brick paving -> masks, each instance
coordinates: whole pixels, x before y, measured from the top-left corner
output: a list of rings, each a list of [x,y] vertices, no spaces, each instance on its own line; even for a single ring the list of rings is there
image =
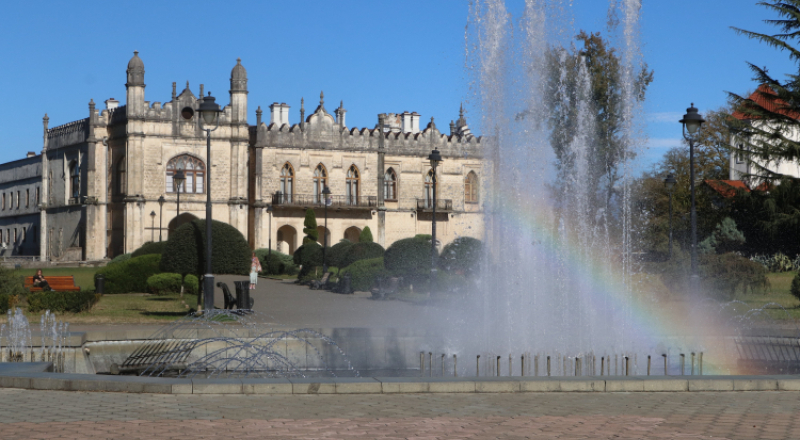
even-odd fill
[[[259,438],[263,439],[667,439],[800,439],[800,394],[789,392],[659,393],[482,394],[334,395],[159,395],[112,393],[93,393],[0,389],[0,439],[217,439]]]

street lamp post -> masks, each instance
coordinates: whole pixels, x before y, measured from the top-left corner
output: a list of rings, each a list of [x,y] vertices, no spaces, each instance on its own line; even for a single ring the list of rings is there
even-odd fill
[[[210,133],[218,128],[219,124],[219,115],[221,111],[219,105],[215,103],[215,99],[209,91],[208,96],[203,98],[198,110],[201,115],[205,127],[209,127],[214,126],[214,128],[204,128],[207,136],[206,177],[207,181],[206,188],[207,197],[206,206],[206,273],[204,276],[204,296],[203,306],[205,310],[212,310],[214,306],[214,277],[212,273],[212,212],[211,189],[211,146]]]
[[[177,190],[177,213],[176,217],[180,215],[180,196],[181,188],[183,184],[186,179],[183,169],[178,169],[174,174],[173,179],[175,183]]]
[[[436,198],[437,188],[437,168],[442,159],[439,150],[434,148],[428,158],[432,169],[432,233],[431,258],[430,293],[433,293],[434,285],[436,277],[437,268],[436,235],[436,208],[437,202]]]
[[[323,247],[322,251],[323,257],[323,274],[327,273],[328,269],[326,257],[327,238],[328,234],[327,224],[329,199],[331,194],[330,188],[326,185],[321,193],[324,197],[324,205],[325,203],[324,212],[325,220],[324,220],[323,243]]]
[[[155,217],[156,215],[154,211],[151,211],[150,218],[151,216],[151,242],[154,242],[154,223]]]
[[[268,228],[269,237],[268,240],[268,256],[271,257],[272,239],[271,241],[272,236],[271,233],[271,225],[272,209],[273,211],[272,205],[267,205],[266,208],[267,213],[268,212],[269,216],[268,223],[269,221]],[[269,258],[268,261],[270,261]]]
[[[672,172],[665,178],[664,183],[665,187],[669,195],[669,259],[672,259],[673,240],[672,217],[673,210],[672,203],[672,197],[674,188],[677,182]]]
[[[696,134],[705,121],[699,113],[692,103],[683,118],[679,121],[682,125],[682,131],[684,138],[688,141],[690,148],[690,176],[691,208],[690,212],[692,241],[691,248],[691,284],[692,294],[697,294],[699,277],[698,270],[697,243],[697,226],[695,196],[694,159],[694,142]]]
[[[163,206],[165,202],[165,199],[163,195],[161,195],[158,200],[159,206],[160,206],[159,219],[159,242],[163,241],[162,240],[163,215]]]

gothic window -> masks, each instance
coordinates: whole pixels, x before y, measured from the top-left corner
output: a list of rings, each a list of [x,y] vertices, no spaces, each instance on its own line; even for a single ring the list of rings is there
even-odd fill
[[[476,174],[472,171],[470,171],[465,178],[464,195],[466,203],[478,203],[478,179]]]
[[[385,173],[384,178],[384,200],[391,201],[397,201],[397,177],[395,172],[393,168],[389,168]]]
[[[26,189],[26,207],[29,207],[30,205],[30,190],[28,189]]]
[[[17,191],[16,196],[16,208],[18,209],[20,208],[21,200],[21,192],[19,191]]]
[[[2,209],[5,210],[6,206],[6,195],[4,192],[2,195]]]
[[[424,188],[425,204],[427,208],[433,207],[433,169],[430,169],[428,173],[425,176],[424,184]]]
[[[280,174],[280,193],[283,200],[281,201],[291,203],[293,194],[293,186],[294,172],[293,168],[291,164],[287,162],[282,168]]]
[[[73,161],[70,166],[70,189],[69,193],[71,198],[80,198],[80,172],[79,167],[77,161]]]
[[[27,236],[26,232],[26,228],[22,227],[24,228],[21,228],[21,242],[24,243],[26,242],[26,238]]]
[[[117,180],[115,189],[115,193],[119,195],[121,194],[125,194],[127,190],[127,175],[126,158],[124,157],[118,161],[117,168]]]
[[[349,205],[355,205],[358,203],[359,189],[359,183],[360,177],[358,169],[355,165],[351,165],[347,171],[346,180],[346,191],[345,193],[346,199],[345,203]]]
[[[179,170],[183,171],[185,180],[180,189],[180,193],[200,194],[205,192],[205,165],[203,161],[193,156],[186,154],[172,158],[167,164],[166,171],[166,193],[175,193],[178,191],[177,184],[173,179],[174,174]]]
[[[313,188],[314,192],[313,196],[314,200],[313,199],[314,203],[320,203],[323,198],[322,193],[323,189],[327,186],[327,172],[323,164],[320,163],[314,170],[313,179]]]

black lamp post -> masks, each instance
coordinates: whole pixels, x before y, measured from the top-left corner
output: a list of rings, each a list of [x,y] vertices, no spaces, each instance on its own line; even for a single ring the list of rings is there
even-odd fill
[[[682,125],[683,135],[688,142],[690,147],[690,178],[691,200],[691,208],[690,212],[692,241],[691,248],[691,284],[692,294],[698,293],[698,284],[699,278],[698,269],[697,246],[697,227],[695,197],[695,186],[693,154],[695,135],[705,121],[699,113],[692,103],[683,118],[679,121]]]
[[[672,221],[672,197],[674,188],[677,182],[672,172],[665,178],[664,183],[665,187],[669,195],[669,259],[672,259],[673,238]]]
[[[165,199],[163,195],[161,195],[158,200],[159,206],[160,206],[159,219],[159,242],[163,241],[162,240],[162,236],[163,214],[163,206],[165,202]]]
[[[212,213],[211,190],[211,148],[210,133],[219,127],[219,115],[221,112],[219,105],[215,103],[215,99],[209,91],[208,96],[203,98],[198,110],[201,115],[205,127],[209,127],[214,126],[214,128],[204,128],[207,136],[206,177],[207,181],[205,188],[207,193],[206,210],[206,235],[207,239],[206,248],[206,273],[204,277],[204,298],[203,306],[205,310],[212,310],[214,307],[214,277],[212,273]]]
[[[178,169],[173,176],[173,180],[175,183],[177,190],[177,213],[176,217],[180,215],[180,196],[181,188],[183,184],[186,179],[183,169]]]
[[[155,217],[156,215],[154,211],[151,211],[150,218],[151,216],[151,242],[154,242],[154,223]]]
[[[269,221],[268,228],[269,237],[268,240],[268,256],[271,257],[271,249],[272,245],[271,234],[271,218],[273,209],[271,204],[266,206],[266,211],[268,212],[269,216],[268,223]]]
[[[430,293],[434,293],[433,292],[437,269],[436,234],[436,207],[437,203],[436,198],[437,188],[436,190],[437,180],[437,168],[442,159],[439,150],[434,148],[428,158],[432,169],[432,233],[431,256],[431,266],[430,289]]]
[[[323,188],[322,194],[324,197],[324,205],[325,203],[324,212],[325,218],[324,222],[323,241],[323,248],[322,252],[323,256],[323,274],[327,273],[328,269],[326,257],[327,237],[328,233],[327,224],[328,212],[328,208],[331,192],[327,185]]]

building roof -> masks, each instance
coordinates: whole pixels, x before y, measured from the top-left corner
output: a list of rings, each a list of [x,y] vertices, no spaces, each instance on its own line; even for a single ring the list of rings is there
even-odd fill
[[[747,99],[770,112],[776,113],[796,119],[800,119],[800,113],[792,109],[788,103],[781,99],[777,98],[770,98],[764,95],[778,96],[773,89],[762,83]],[[757,117],[746,114],[738,110],[733,113],[734,117],[741,120],[745,120],[760,119]]]
[[[747,192],[756,191],[769,191],[769,186],[765,181],[752,190],[744,181],[738,180],[712,180],[708,179],[703,181],[707,186],[725,198],[731,198],[735,196],[739,190]]]
[[[247,74],[246,69],[242,66],[241,62],[241,58],[237,58],[237,64],[233,68],[231,72],[231,79],[240,80],[247,80]]]

